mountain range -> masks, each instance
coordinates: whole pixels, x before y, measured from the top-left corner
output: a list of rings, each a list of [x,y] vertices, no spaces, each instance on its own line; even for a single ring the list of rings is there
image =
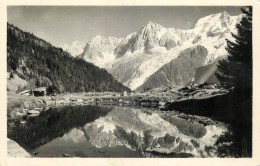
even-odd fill
[[[225,49],[226,43],[226,39],[232,40],[231,32],[236,34],[236,29],[235,25],[241,20],[242,15],[235,16],[231,16],[226,12],[214,14],[198,19],[193,28],[188,30],[184,30],[173,28],[167,28],[157,23],[149,22],[137,31],[130,34],[123,38],[96,36],[86,43],[82,52],[76,56],[105,69],[115,77],[119,81],[133,90],[140,90],[154,88],[162,86],[184,86],[191,82],[198,83],[207,82],[209,78],[211,82],[217,81],[213,76],[215,72],[218,59],[227,57],[227,53]],[[209,72],[206,70],[209,65],[216,67],[211,67]]]

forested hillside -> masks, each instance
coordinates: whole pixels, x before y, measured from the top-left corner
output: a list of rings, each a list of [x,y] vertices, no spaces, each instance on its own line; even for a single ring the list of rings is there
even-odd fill
[[[13,74],[17,74],[21,78],[28,82],[28,86],[33,87],[49,86],[54,85],[62,92],[73,92],[96,91],[130,91],[130,89],[126,87],[113,78],[107,71],[96,66],[81,59],[75,58],[68,53],[59,48],[53,46],[49,43],[39,38],[32,34],[25,32],[14,26],[7,23],[7,71],[11,73],[10,76],[11,79]]]

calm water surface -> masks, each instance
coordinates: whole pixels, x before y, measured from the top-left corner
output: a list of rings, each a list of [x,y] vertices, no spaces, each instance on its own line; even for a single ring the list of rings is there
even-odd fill
[[[188,142],[184,142],[181,138],[189,137],[189,139],[195,137],[201,137],[205,129],[199,125],[195,126],[197,131],[190,132],[192,129],[190,125],[183,122],[179,119],[175,119],[170,123],[161,118],[158,114],[148,113],[137,108],[117,107],[89,106],[67,106],[60,108],[52,108],[46,111],[41,112],[40,116],[32,117],[28,117],[18,120],[12,126],[8,127],[8,137],[16,141],[24,148],[35,157],[143,157],[147,156],[147,150],[156,149],[162,150],[173,147],[178,144],[176,151],[180,151],[184,156],[189,157],[194,156],[189,153],[194,147],[192,143]],[[180,154],[172,153],[169,155],[173,157]],[[148,157],[154,154],[152,151]]]

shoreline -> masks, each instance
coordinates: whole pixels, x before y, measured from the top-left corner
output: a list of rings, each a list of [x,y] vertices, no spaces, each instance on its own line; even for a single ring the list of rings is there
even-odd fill
[[[48,109],[51,107],[58,107],[72,105],[88,105],[127,106],[149,107],[154,108],[163,109],[161,110],[167,109],[167,107],[173,104],[194,99],[196,100],[205,99],[221,95],[227,94],[228,92],[222,89],[216,89],[196,88],[192,89],[175,90],[171,89],[163,89],[134,94],[130,94],[126,96],[120,96],[120,94],[115,92],[100,92],[92,93],[94,92],[70,93],[65,93],[59,94],[55,96],[43,96],[39,97],[19,95],[14,93],[8,92],[7,96],[8,98],[8,105],[7,109],[8,121],[22,117],[26,115],[30,114],[30,111],[35,112],[40,112]]]

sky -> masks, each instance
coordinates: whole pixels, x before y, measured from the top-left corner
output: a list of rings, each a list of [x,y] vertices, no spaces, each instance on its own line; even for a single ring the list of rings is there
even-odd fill
[[[231,16],[241,14],[240,7],[231,7],[224,6],[218,7],[214,6],[214,7],[187,6],[183,7],[179,6],[130,6],[126,7],[126,6],[81,6],[9,6],[7,10],[7,18],[8,22],[27,32],[29,32],[51,43],[56,46],[59,46],[66,43],[71,44],[74,40],[86,42],[88,41],[93,37],[100,35],[106,37],[111,36],[120,37],[118,38],[124,37],[133,32],[138,31],[141,27],[146,25],[150,21],[160,24],[165,27],[170,28],[187,29],[191,29],[199,18],[224,11],[228,12]]]

